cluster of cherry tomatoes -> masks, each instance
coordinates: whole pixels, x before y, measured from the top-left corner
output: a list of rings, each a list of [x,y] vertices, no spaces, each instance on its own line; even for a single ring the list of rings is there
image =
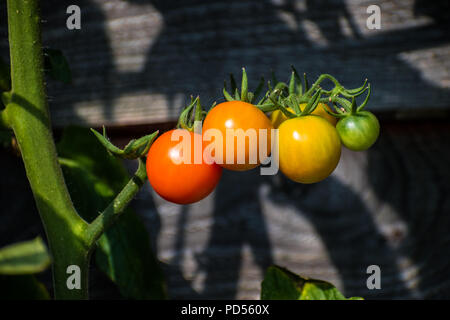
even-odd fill
[[[302,82],[294,68],[289,83],[278,82],[275,78],[259,102],[253,102],[262,89],[263,80],[254,93],[247,91],[247,77],[244,68],[240,93],[231,77],[232,96],[224,87],[224,96],[227,101],[214,106],[207,112],[202,111],[198,98],[191,101],[191,105],[181,114],[178,128],[162,134],[150,147],[146,162],[148,178],[154,190],[164,199],[179,204],[187,204],[196,202],[204,198],[214,190],[220,180],[223,170],[244,171],[253,169],[261,164],[259,145],[255,148],[250,148],[249,144],[244,145],[245,162],[239,163],[235,160],[238,153],[236,141],[227,137],[226,129],[263,130],[268,133],[267,154],[271,152],[272,129],[278,129],[278,147],[279,168],[283,174],[293,181],[306,184],[318,182],[329,176],[337,166],[341,153],[341,144],[353,151],[367,150],[378,138],[380,126],[377,119],[372,113],[363,110],[370,95],[370,84],[366,86],[366,82],[359,88],[347,90],[334,78],[328,74],[321,75],[313,85],[309,86],[305,75]],[[230,150],[227,146],[231,143],[234,150],[235,161],[231,163],[211,163],[211,161],[194,162],[194,151],[191,152],[192,160],[189,164],[180,161],[182,154],[174,148],[179,147],[179,142],[172,139],[173,130],[184,130],[190,134],[192,149],[197,135],[202,135],[193,129],[193,114],[192,107],[196,105],[195,120],[203,120],[201,133],[207,132],[210,128],[220,132],[223,138],[223,150],[217,150],[224,159]],[[331,80],[335,87],[328,91],[321,88],[320,83],[325,80]],[[366,98],[360,106],[356,106],[356,98],[366,92]],[[256,163],[248,161],[256,151]],[[202,143],[202,152],[208,144]]]

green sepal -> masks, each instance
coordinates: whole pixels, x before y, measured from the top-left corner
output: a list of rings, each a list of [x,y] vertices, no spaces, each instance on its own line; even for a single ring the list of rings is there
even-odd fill
[[[371,87],[370,83],[369,83],[367,88],[368,92],[366,97],[362,104],[361,105],[357,107],[356,112],[362,111],[367,104],[369,100],[371,93]]]
[[[351,106],[352,108],[351,102],[350,102],[347,100],[340,97],[334,96],[336,97],[330,97],[331,101],[334,104],[338,104],[342,106],[344,108],[345,112],[350,113],[351,111]]]
[[[246,101],[247,100],[246,102],[251,102],[253,100],[254,96],[255,95],[251,92],[249,92],[247,93],[247,97]]]
[[[306,73],[303,74],[304,82],[304,89],[306,95],[309,90],[309,83],[307,79]]]
[[[146,156],[150,147],[157,135],[158,135],[159,131],[153,133],[145,136],[138,139],[134,139],[129,142],[123,150],[117,147],[109,141],[107,136],[105,127],[103,125],[103,135],[91,128],[91,130],[100,142],[106,149],[108,153],[116,157],[124,159],[136,159],[141,158]]]
[[[248,81],[247,74],[244,67],[243,69],[242,67],[242,74],[241,93],[241,100],[244,102],[250,102],[248,98]]]
[[[289,95],[290,95],[294,94],[296,90],[295,91],[296,87],[296,84],[295,73],[296,72],[292,71],[291,76],[289,83],[289,91],[288,89]]]
[[[298,100],[296,95],[292,95],[291,98],[291,102],[292,100],[293,105],[292,107],[295,112],[297,115],[301,114],[300,104],[299,100]]]
[[[193,109],[197,101],[198,97],[195,99],[191,96],[191,100],[189,105],[186,107],[184,109],[181,113],[177,124],[177,128],[182,128],[188,130],[190,130],[191,126],[191,121]]]
[[[315,94],[313,96],[308,102],[304,109],[301,113],[302,117],[304,115],[307,115],[314,111],[318,104],[320,100],[321,92],[321,90],[317,90]]]
[[[245,68],[242,68],[241,89],[238,88],[233,74],[230,74],[230,79],[231,91],[227,91],[227,84],[224,80],[224,87],[222,91],[226,101],[241,101],[254,104],[253,100],[258,97],[259,97],[262,91],[265,81],[263,77],[261,78],[255,91],[251,93],[248,89],[248,77]],[[261,105],[266,103],[268,94],[267,94],[261,98],[261,100],[255,105]],[[269,92],[272,91],[269,84]]]
[[[350,98],[352,99],[351,102],[351,114],[355,114],[356,112],[357,107],[356,102],[356,101],[355,97]]]
[[[177,128],[181,128],[193,132],[197,132],[195,126],[196,122],[202,122],[206,116],[207,112],[203,110],[200,99],[198,95],[194,100],[191,95],[191,100],[190,104],[186,107],[184,109],[181,113],[177,124]],[[209,110],[215,107],[216,103],[215,101]],[[195,107],[195,112],[194,110]]]
[[[267,103],[260,105],[256,105],[258,109],[259,109],[265,113],[274,111],[278,109],[273,103]]]
[[[269,96],[269,98],[276,107],[280,110],[281,110],[284,115],[289,118],[295,118],[297,115],[289,111],[284,105],[286,102],[286,100],[278,101],[274,100],[273,98]]]
[[[236,100],[240,101],[241,99],[239,92],[240,91],[236,88],[234,92],[234,94],[235,100]]]
[[[259,106],[261,106],[267,104],[267,101],[270,94],[270,91],[267,91],[265,95],[260,99],[256,105]],[[270,102],[269,104],[271,104]]]
[[[323,107],[324,109],[328,114],[337,118],[342,118],[346,116],[346,113],[345,113],[341,110],[340,109],[333,101],[332,103],[333,107],[336,111],[337,113],[332,112],[325,107]]]
[[[228,92],[225,87],[223,88],[223,92],[224,98],[228,101],[233,101],[235,100]]]
[[[358,88],[352,89],[345,89],[343,93],[344,96],[344,92],[345,93],[349,95],[348,97],[353,96],[357,96],[363,93],[366,89],[366,85],[368,81],[366,78],[362,86]]]

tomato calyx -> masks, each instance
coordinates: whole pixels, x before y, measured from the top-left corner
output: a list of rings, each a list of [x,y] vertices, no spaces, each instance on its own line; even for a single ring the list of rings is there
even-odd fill
[[[196,121],[203,121],[205,114],[201,106],[200,100],[198,95],[195,99],[191,95],[191,101],[189,105],[184,108],[179,117],[176,127],[180,129],[185,129],[192,132],[197,128],[194,128]]]
[[[265,81],[262,76],[255,91],[250,92],[248,88],[248,79],[247,74],[245,68],[242,68],[241,89],[238,88],[233,74],[230,74],[230,84],[231,94],[227,90],[227,83],[225,80],[224,83],[223,94],[226,101],[239,101],[246,102],[252,104],[261,109],[273,108],[273,104],[268,97],[274,97],[279,94],[279,90],[282,85],[281,82],[277,88],[273,89],[269,86],[269,90],[261,97],[261,95],[264,85]],[[260,98],[257,103],[255,102],[257,98]]]
[[[328,74],[321,74],[316,81],[310,86],[305,72],[303,75],[303,79],[301,79],[296,69],[291,65],[292,70],[290,79],[288,83],[279,82],[273,74],[272,78],[276,85],[272,90],[270,82],[268,83],[270,94],[267,95],[267,99],[273,104],[264,108],[259,108],[264,112],[269,112],[279,110],[288,118],[293,118],[308,115],[314,112],[319,105],[330,115],[335,116],[341,113],[332,113],[328,108],[328,103],[333,102],[339,102],[352,105],[347,99],[352,99],[362,94],[371,87],[367,85],[367,80],[366,78],[362,86],[352,89],[347,89],[335,78]],[[325,81],[330,81],[335,86],[329,90],[322,89],[321,84]],[[302,104],[306,107],[301,109]]]
[[[325,111],[336,118],[342,118],[359,114],[366,106],[369,100],[371,93],[371,88],[370,83],[363,90],[351,97],[351,102],[338,96],[329,96],[329,102],[331,102],[336,112],[332,112],[328,110]],[[358,106],[356,103],[356,97],[362,95],[367,90],[367,94],[364,101]]]
[[[355,96],[352,97],[351,102],[348,101],[339,97],[330,97],[330,100],[333,104],[336,113],[330,111],[329,113],[340,119],[336,126],[339,136],[344,146],[353,151],[362,151],[366,150],[374,144],[379,135],[380,128],[378,120],[371,112],[363,110],[367,104],[371,93],[370,83],[359,95],[360,95],[367,90],[367,94],[363,102],[358,107]]]
[[[291,94],[287,97],[283,99],[279,99],[278,101],[273,100],[274,105],[288,118],[294,118],[311,114],[315,110],[318,105],[320,101],[321,92],[319,89],[313,96],[312,98],[307,101],[306,105],[302,110],[300,109],[301,101],[295,94]],[[294,110],[294,113],[288,110]]]
[[[176,128],[180,129],[184,129],[191,132],[200,133],[201,129],[202,123],[208,113],[206,110],[205,112],[201,103],[198,95],[195,99],[191,95],[191,100],[188,106],[186,106],[180,114],[176,127]],[[214,102],[209,110],[215,107],[215,105],[218,103]]]
[[[156,131],[151,134],[145,136],[138,139],[133,139],[126,145],[124,149],[121,149],[111,143],[106,133],[105,127],[103,125],[103,134],[101,134],[95,130],[91,128],[91,130],[100,142],[106,149],[110,155],[114,156],[119,158],[132,160],[140,158],[144,158],[147,154],[149,149],[159,132],[160,131]]]

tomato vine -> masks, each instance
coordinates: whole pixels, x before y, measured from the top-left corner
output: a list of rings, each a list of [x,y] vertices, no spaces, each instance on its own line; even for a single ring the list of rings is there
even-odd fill
[[[110,143],[104,127],[102,133],[92,130],[100,142],[112,156],[138,161],[136,173],[103,211],[90,223],[84,220],[74,207],[62,174],[53,137],[44,79],[44,62],[41,37],[38,0],[19,1],[7,0],[11,69],[0,62],[0,87],[4,109],[0,110],[0,129],[12,130],[17,140],[28,178],[46,233],[53,261],[53,274],[55,297],[59,299],[88,299],[88,268],[91,255],[99,238],[117,219],[147,180],[147,172],[161,156],[151,154],[158,131],[131,141],[122,149]],[[266,113],[281,112],[285,117],[280,125],[280,162],[282,172],[292,180],[302,183],[311,183],[319,181],[330,175],[339,161],[342,143],[352,150],[365,150],[375,142],[379,133],[379,122],[373,114],[362,109],[367,105],[372,89],[366,80],[359,88],[347,89],[329,74],[323,74],[310,86],[305,73],[302,79],[293,67],[288,83],[277,81],[274,76],[267,84],[267,89],[262,96],[265,78],[261,79],[255,91],[249,91],[247,72],[243,67],[240,90],[237,85],[234,76],[230,75],[230,92],[225,82],[223,93],[226,102],[211,106],[209,113],[203,110],[199,97],[191,98],[190,104],[182,111],[175,130],[187,130],[190,136],[197,134],[195,125],[203,123],[204,129],[216,129],[224,133],[228,128],[269,132],[269,147],[273,125]],[[184,171],[196,170],[196,176],[186,174],[185,184],[189,189],[188,178],[193,180],[192,189],[200,189],[201,184],[210,178],[210,185],[201,192],[193,196],[191,190],[185,189],[186,197],[182,199],[165,195],[177,203],[190,203],[202,199],[212,191],[219,181],[222,169],[215,164],[187,165]],[[80,290],[71,290],[66,286],[67,267],[73,265],[80,266],[82,279]],[[256,163],[231,164],[220,164],[226,169],[241,171],[257,167],[262,161],[258,154]],[[319,106],[329,115],[339,119],[336,127],[314,113]],[[330,81],[334,86],[327,91],[321,87],[324,81]],[[367,92],[366,98],[358,107],[355,99]],[[244,153],[246,162],[251,155],[248,147]],[[174,175],[181,173],[169,165]],[[334,111],[327,108],[329,102],[333,105]],[[165,153],[172,146],[167,145],[163,149]],[[270,155],[270,146],[265,155]],[[227,152],[224,146],[223,155]]]

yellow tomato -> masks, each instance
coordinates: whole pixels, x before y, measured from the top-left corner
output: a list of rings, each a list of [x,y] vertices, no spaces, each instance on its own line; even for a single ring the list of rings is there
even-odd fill
[[[280,170],[289,178],[294,181],[305,184],[318,182],[329,176],[335,169],[339,161],[341,153],[341,143],[336,129],[328,122],[319,116],[313,115],[308,115],[287,120],[282,123],[279,128],[279,160]]]
[[[319,103],[316,108],[311,114],[317,115],[324,118],[325,119],[331,124],[334,126],[336,125],[337,119],[331,115],[327,113],[324,109],[324,107],[331,111],[330,107],[327,105],[323,103]],[[275,110],[271,115],[271,121],[274,127],[274,128],[278,128],[281,124],[282,123],[288,119],[289,118],[285,116],[281,110]],[[305,103],[301,104],[300,105],[300,111],[304,109],[306,105]],[[293,109],[289,108],[287,109],[293,113],[295,113]]]

